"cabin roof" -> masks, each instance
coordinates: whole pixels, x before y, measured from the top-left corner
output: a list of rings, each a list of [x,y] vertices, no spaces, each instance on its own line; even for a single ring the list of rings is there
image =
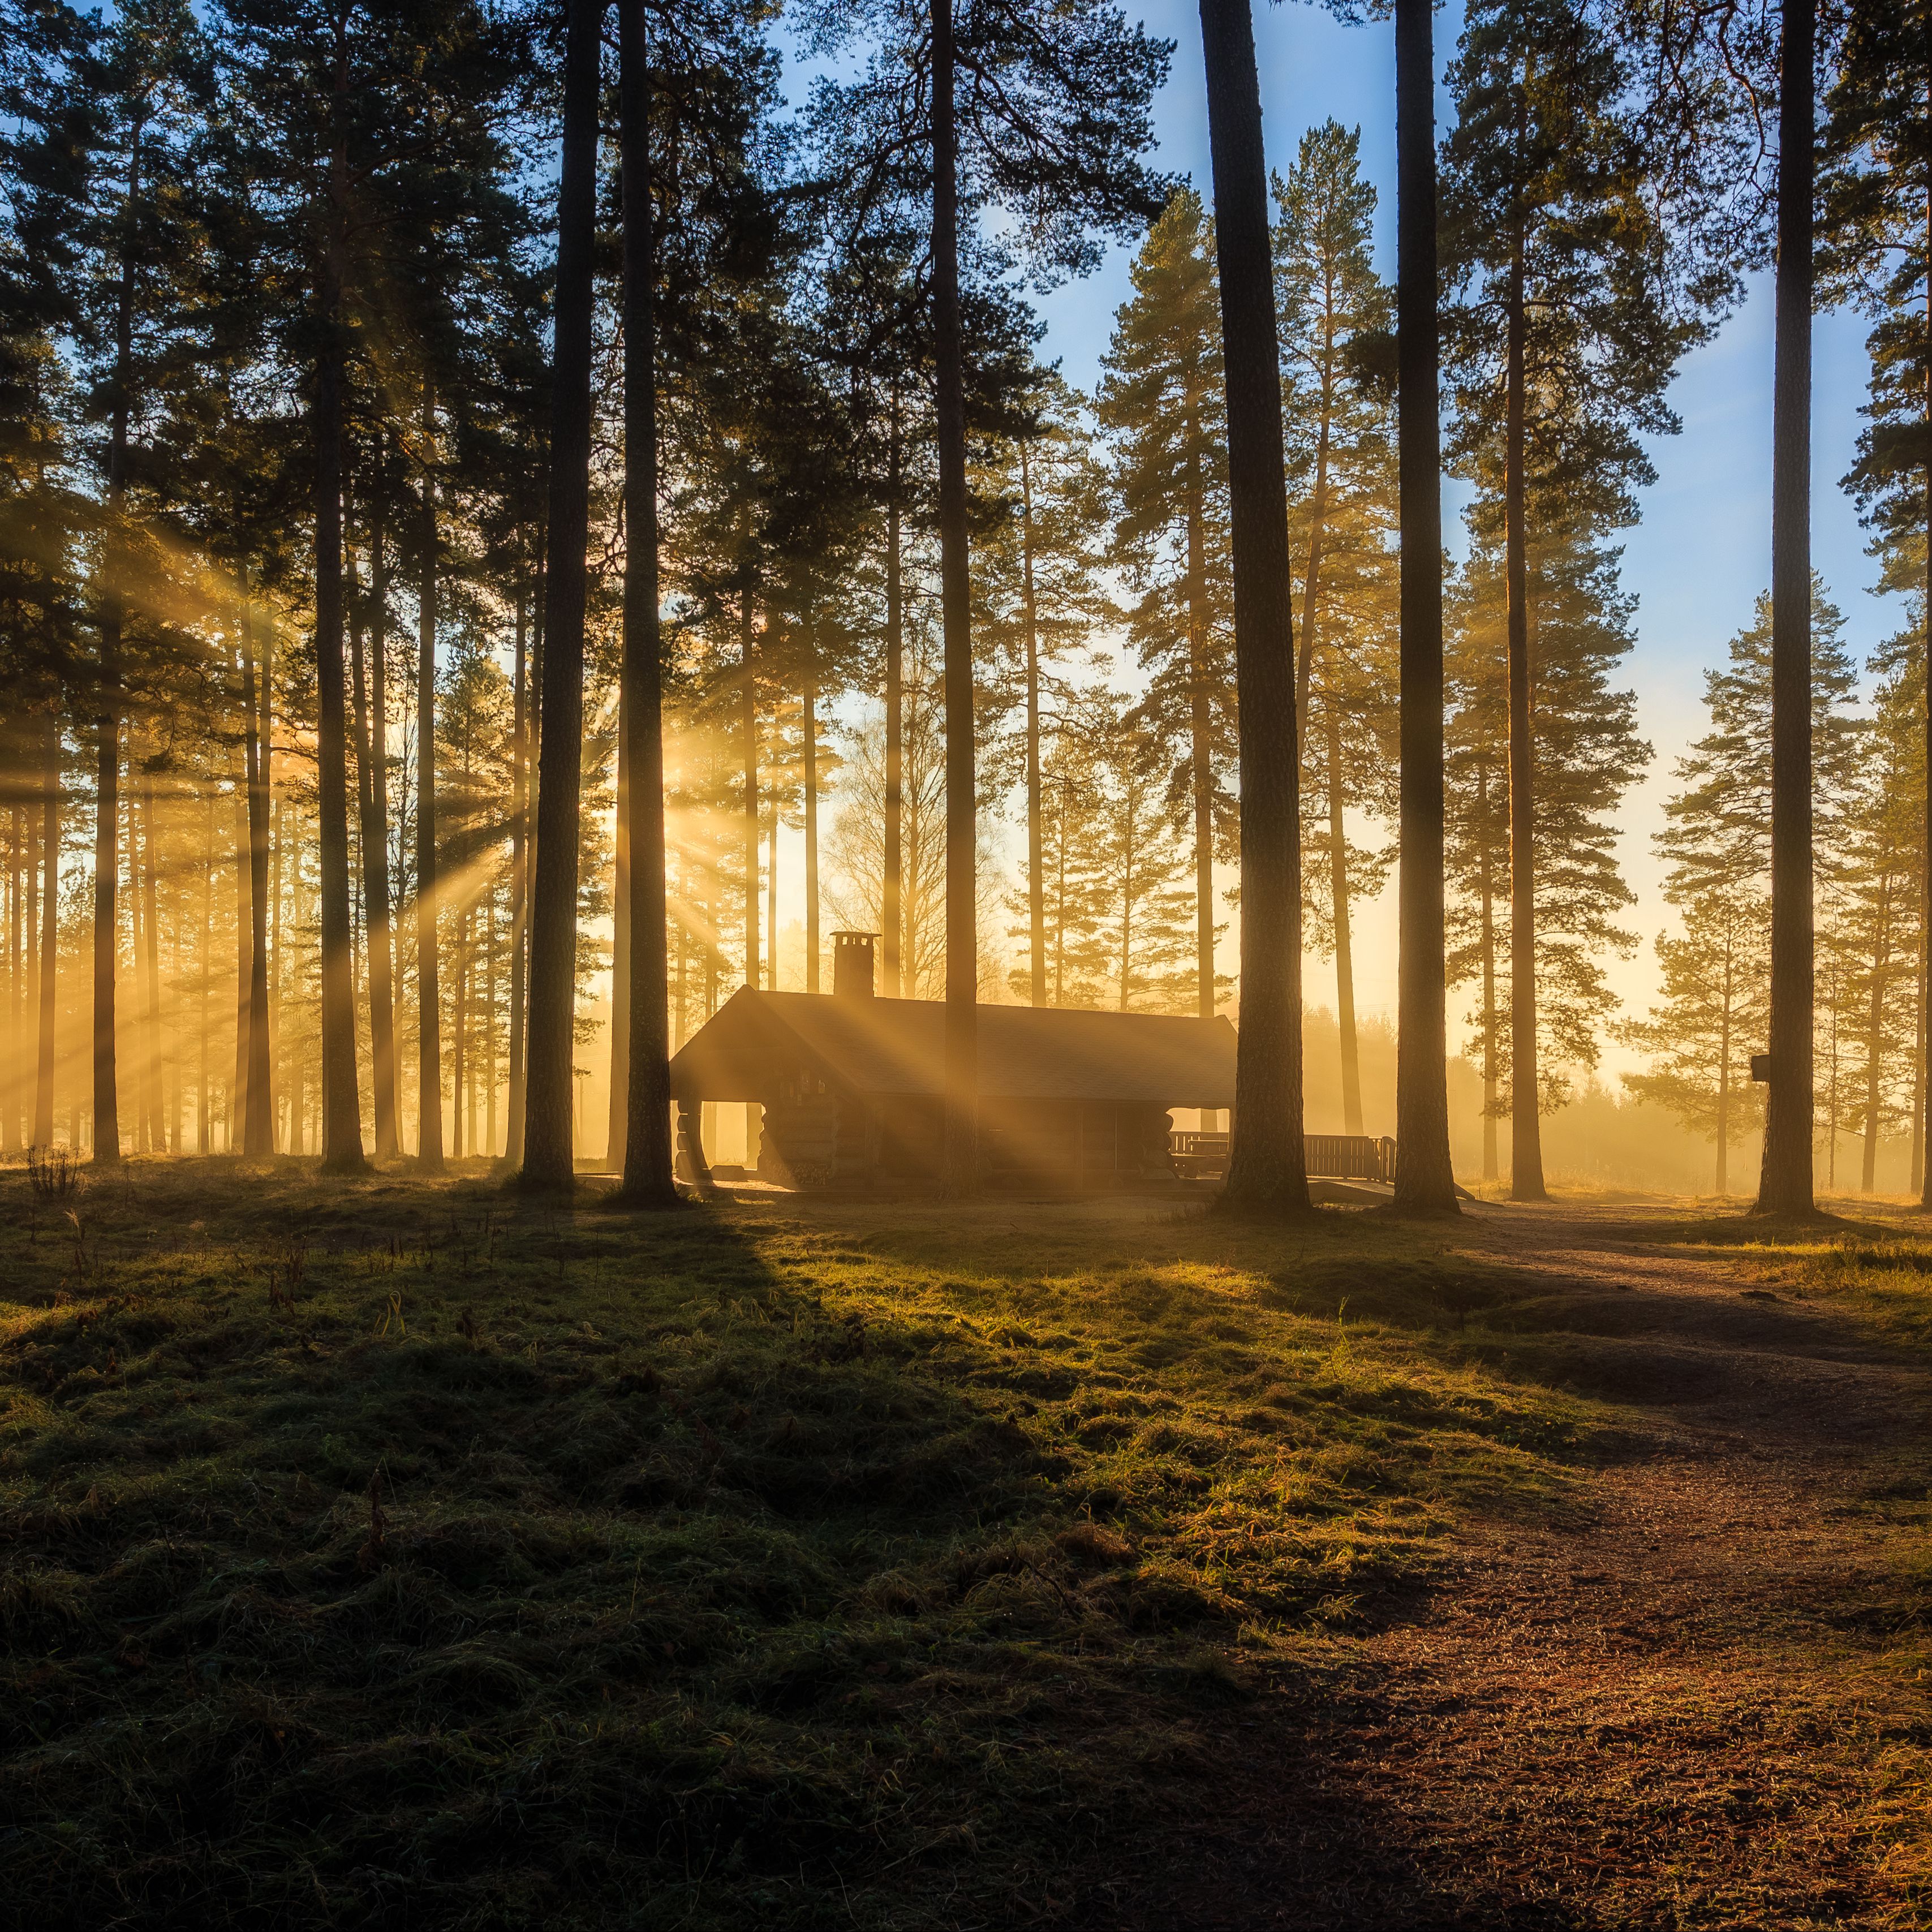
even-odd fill
[[[672,1094],[682,1100],[759,1100],[768,1093],[778,1076],[802,1061],[830,1082],[860,1094],[936,1096],[941,1092],[945,1006],[941,1002],[758,991],[741,988],[674,1056],[670,1066]],[[1233,1105],[1236,1033],[1228,1022],[1060,1008],[981,1004],[978,1008],[979,1093],[987,1099],[1093,1100],[1174,1107],[1226,1108]]]

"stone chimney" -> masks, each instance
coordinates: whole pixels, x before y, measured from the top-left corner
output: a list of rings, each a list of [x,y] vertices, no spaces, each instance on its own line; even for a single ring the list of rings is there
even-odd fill
[[[833,933],[832,992],[834,998],[847,1000],[871,1000],[875,994],[874,933],[854,931],[838,931]]]

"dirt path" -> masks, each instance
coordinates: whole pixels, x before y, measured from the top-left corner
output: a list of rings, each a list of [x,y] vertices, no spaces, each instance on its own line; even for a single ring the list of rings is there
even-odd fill
[[[1490,1208],[1472,1213],[1471,1246],[1550,1277],[1550,1297],[1518,1305],[1510,1324],[1590,1392],[1630,1404],[1638,1418],[1626,1455],[1599,1474],[1589,1520],[1570,1529],[1496,1528],[1466,1546],[1457,1574],[1420,1612],[1368,1638],[1330,1682],[1241,1712],[1202,1817],[1118,1874],[1082,1922],[1092,1932],[1244,1928],[1898,1928],[1932,1926],[1932,1828],[1924,1748],[1932,1740],[1932,1650],[1920,1625],[1928,1484],[1932,1478],[1932,1372],[1863,1340],[1829,1308],[1767,1296],[1724,1264],[1643,1242],[1629,1214]]]

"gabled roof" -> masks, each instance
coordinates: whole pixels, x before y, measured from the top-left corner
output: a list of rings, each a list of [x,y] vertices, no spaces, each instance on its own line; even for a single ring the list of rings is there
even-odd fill
[[[939,1002],[760,992],[745,987],[735,994],[672,1059],[671,1092],[682,1100],[759,1100],[782,1072],[802,1063],[845,1090],[872,1096],[937,1096],[941,1092],[945,1006]],[[1228,1022],[1078,1010],[983,1004],[977,1008],[980,1094],[990,1099],[1120,1101],[1164,1107],[1228,1107],[1233,1105],[1236,1034]]]

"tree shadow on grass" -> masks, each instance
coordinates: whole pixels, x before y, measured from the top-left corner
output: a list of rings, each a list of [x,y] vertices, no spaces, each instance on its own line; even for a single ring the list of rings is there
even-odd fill
[[[1532,1322],[1549,1280],[1339,1214],[1292,1237],[1143,1214],[1091,1221],[733,1203],[652,1216],[506,1196],[489,1175],[383,1174],[336,1185],[301,1167],[232,1172],[185,1162],[92,1216],[103,1260],[82,1280],[0,1215],[18,1317],[0,1340],[11,1553],[0,1630],[11,1716],[0,1762],[10,1875],[45,1924],[316,1925],[530,1923],[934,1925],[1047,1910],[1073,1849],[1131,1840],[1240,1710],[1280,1682],[1316,1683],[1300,1652],[1243,1632],[1313,1632],[1415,1613],[1452,1494],[1496,1509],[1555,1508],[1589,1448],[1575,1367]]]
[[[236,1178],[190,1168],[154,1180],[134,1211],[108,1198],[85,1204],[102,1252],[84,1280],[16,1230],[15,1321],[0,1348],[9,1396],[9,1572],[0,1600],[10,1716],[2,1760],[11,1896],[36,1900],[36,1924],[470,1924],[496,1911],[642,1924],[676,1898],[694,1924],[750,1924],[805,1912],[908,1842],[902,1804],[865,1766],[904,1749],[884,1680],[916,1675],[922,1605],[968,1654],[993,1616],[974,1593],[1002,1578],[1017,1625],[1060,1614],[1054,1592],[986,1552],[1039,1498],[1041,1447],[970,1390],[908,1373],[920,1338],[844,1316],[774,1268],[730,1219],[700,1212],[626,1225],[546,1203],[509,1203],[488,1180],[387,1176],[325,1186],[300,1172]],[[930,1829],[959,1809],[940,1791],[924,1804]],[[983,1805],[992,1774],[964,1780]]]
[[[1237,1493],[1280,1442],[1351,1414],[1345,1365],[1296,1410],[1267,1400],[1265,1346],[1208,1288],[1119,1276],[1108,1300],[1106,1346],[1038,1319],[1025,1297],[998,1306],[770,1213],[713,1208],[638,1218],[506,1196],[488,1174],[321,1179],[308,1166],[188,1162],[82,1199],[92,1257],[84,1268],[0,1204],[13,1316],[0,1340],[10,1567],[0,1598],[8,1877],[42,1925],[469,1925],[491,1922],[746,1926],[842,1922],[850,1898],[878,1924],[945,1923],[962,1898],[997,1918],[1076,1836],[1149,1814],[1187,1750],[1201,1700],[1246,1696],[1227,1646],[1250,1603],[1302,1615],[1346,1580],[1348,1475],[1285,1529],[1272,1492]],[[1221,1496],[1269,1534],[1236,1564],[1216,1556]],[[1509,1419],[1432,1394],[1414,1414],[1503,1432]]]
[[[1896,1236],[1898,1229],[1884,1225],[1820,1210],[1810,1216],[1757,1215],[1748,1210],[1740,1214],[1601,1225],[1592,1230],[1598,1239],[1712,1246],[1774,1246],[1861,1237]]]

